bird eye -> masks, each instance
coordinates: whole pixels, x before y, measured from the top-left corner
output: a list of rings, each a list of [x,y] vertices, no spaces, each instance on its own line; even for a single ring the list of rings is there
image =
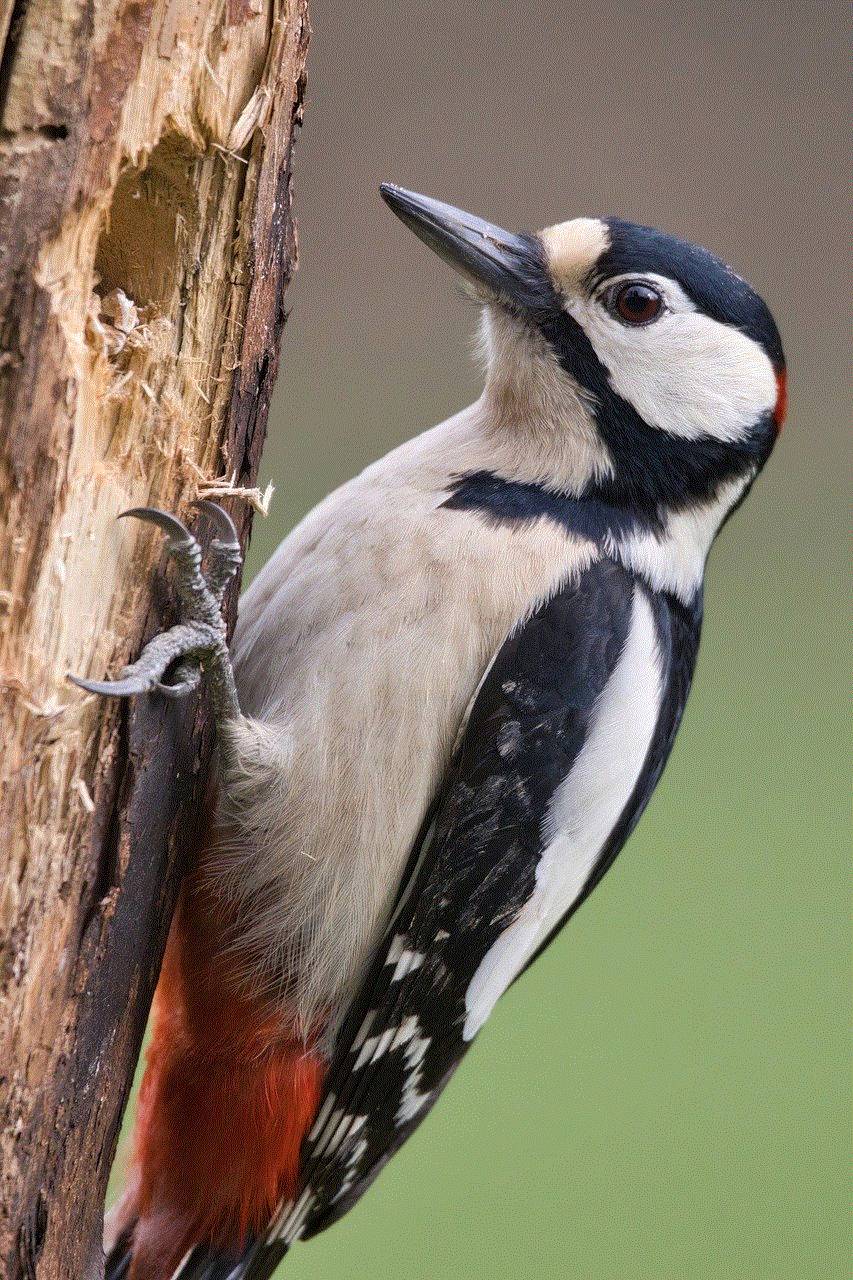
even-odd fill
[[[664,309],[663,298],[657,289],[645,282],[633,281],[617,286],[608,293],[606,301],[608,308],[615,317],[625,324],[635,326],[644,326],[656,320]]]

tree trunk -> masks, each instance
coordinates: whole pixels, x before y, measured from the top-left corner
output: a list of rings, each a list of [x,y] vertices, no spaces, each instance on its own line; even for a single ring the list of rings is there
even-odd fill
[[[3,867],[0,929],[0,1273],[17,1279],[80,1280],[102,1272],[101,1219],[106,1185],[178,885],[203,809],[211,740],[203,702],[140,698],[129,704],[89,698],[65,682],[67,671],[104,679],[138,654],[142,640],[175,616],[162,576],[162,536],[134,521],[114,522],[128,506],[156,505],[192,521],[191,501],[221,491],[245,536],[250,515],[238,492],[254,484],[278,359],[284,289],[296,261],[289,189],[293,133],[300,119],[307,23],[305,0],[0,0],[0,650],[0,825]]]

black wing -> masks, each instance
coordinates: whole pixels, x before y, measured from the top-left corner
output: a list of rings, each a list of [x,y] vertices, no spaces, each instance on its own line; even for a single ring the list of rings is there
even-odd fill
[[[552,795],[569,773],[585,741],[593,709],[619,661],[628,634],[635,592],[645,590],[629,572],[609,561],[600,561],[549,601],[503,644],[476,697],[459,747],[413,852],[388,926],[373,963],[339,1033],[318,1118],[304,1145],[300,1196],[279,1214],[260,1246],[281,1248],[294,1239],[318,1233],[348,1210],[427,1113],[470,1043],[463,1035],[466,991],[481,961],[530,898],[544,844],[542,822]],[[686,609],[667,596],[650,597],[662,672],[661,708],[652,742],[633,792],[565,919],[576,909],[612,861],[639,816],[660,775],[681,716],[695,661],[701,606]]]

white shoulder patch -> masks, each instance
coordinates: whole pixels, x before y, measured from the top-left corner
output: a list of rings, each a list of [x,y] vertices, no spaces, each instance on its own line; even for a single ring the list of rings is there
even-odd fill
[[[648,752],[660,710],[662,691],[662,666],[653,614],[644,588],[636,586],[629,632],[620,658],[594,709],[588,737],[566,778],[554,794],[542,825],[543,851],[537,867],[535,890],[518,917],[498,938],[477,968],[466,994],[465,1040],[470,1040],[483,1025],[501,994],[563,917],[583,889],[604,844],[631,795]]]

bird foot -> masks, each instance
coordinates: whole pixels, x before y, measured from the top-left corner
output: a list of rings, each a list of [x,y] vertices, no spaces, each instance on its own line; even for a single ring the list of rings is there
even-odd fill
[[[122,513],[119,518],[131,516],[155,524],[168,535],[167,549],[177,568],[176,588],[189,616],[188,620],[151,639],[136,662],[125,668],[118,681],[90,681],[69,673],[69,680],[85,690],[103,696],[126,697],[156,690],[175,699],[196,689],[203,673],[208,674],[217,722],[238,718],[240,711],[227,644],[225,623],[221,610],[225,588],[241,563],[242,555],[236,530],[228,514],[219,506],[204,499],[197,504],[215,526],[217,535],[210,546],[207,576],[201,571],[202,549],[197,540],[176,517],[153,508],[135,508]]]

